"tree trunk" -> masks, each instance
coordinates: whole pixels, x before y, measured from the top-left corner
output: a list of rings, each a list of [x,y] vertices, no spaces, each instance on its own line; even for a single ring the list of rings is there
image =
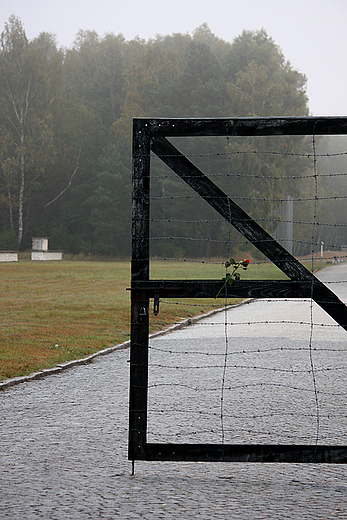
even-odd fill
[[[21,181],[19,193],[18,208],[18,232],[17,239],[18,249],[19,249],[22,241],[23,235],[23,217],[24,197],[25,175],[25,161],[24,154],[22,154],[21,157]]]
[[[12,232],[14,227],[13,222],[13,211],[12,206],[11,193],[9,185],[7,188],[8,195],[9,213],[10,227]]]

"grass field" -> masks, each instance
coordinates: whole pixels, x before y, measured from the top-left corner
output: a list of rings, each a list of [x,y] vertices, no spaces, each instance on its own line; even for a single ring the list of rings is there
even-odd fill
[[[129,339],[130,319],[130,292],[126,290],[130,283],[130,262],[67,261],[57,262],[38,262],[22,261],[18,263],[0,263],[0,284],[1,290],[0,311],[1,334],[0,351],[0,380],[22,375],[53,366],[60,363],[86,356],[97,351],[125,341]],[[221,261],[220,265],[185,262],[153,262],[151,266],[151,279],[205,278],[221,279],[226,273]],[[178,320],[203,313],[218,305],[217,300],[181,300],[177,305],[161,304],[158,317],[151,316],[151,332],[162,329]],[[249,270],[240,272],[243,278],[254,279],[271,279],[283,277],[282,273],[271,264],[250,265]]]

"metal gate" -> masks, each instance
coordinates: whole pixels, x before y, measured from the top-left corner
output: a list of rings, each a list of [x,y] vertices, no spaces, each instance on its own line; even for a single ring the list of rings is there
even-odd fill
[[[205,175],[166,138],[173,137],[208,136],[230,136],[318,135],[347,134],[347,117],[278,117],[273,118],[164,119],[158,118],[139,118],[133,120],[133,195],[131,285],[131,344],[130,369],[129,437],[128,454],[130,460],[279,462],[347,463],[347,446],[255,444],[191,444],[147,443],[148,350],[149,340],[149,299],[153,298],[155,307],[159,305],[159,298],[214,298],[217,293],[219,298],[225,298],[225,288],[220,290],[221,282],[214,280],[149,280],[150,197],[150,153],[154,153],[198,194],[285,274],[290,280],[256,281],[238,281],[227,289],[229,298],[311,298],[319,305],[342,327],[347,331],[347,308],[333,292],[321,282]]]

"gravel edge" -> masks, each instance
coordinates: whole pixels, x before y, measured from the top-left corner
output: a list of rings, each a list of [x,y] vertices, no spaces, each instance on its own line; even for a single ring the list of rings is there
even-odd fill
[[[65,363],[59,364],[52,368],[46,369],[24,376],[17,377],[0,382],[0,391],[22,383],[28,382],[34,380],[41,379],[49,375],[58,374],[76,366],[92,363],[95,358],[106,355],[118,350],[123,350],[130,347],[130,340],[125,342],[96,352],[84,358],[69,361]],[[152,334],[148,337],[154,338],[168,333],[177,330],[187,327],[201,320],[221,312],[225,310],[225,306],[220,308],[211,310],[207,313],[191,318],[184,319],[179,323],[177,323],[161,331]],[[236,304],[231,304],[226,307],[228,309],[240,306],[251,302],[254,299],[250,298]]]

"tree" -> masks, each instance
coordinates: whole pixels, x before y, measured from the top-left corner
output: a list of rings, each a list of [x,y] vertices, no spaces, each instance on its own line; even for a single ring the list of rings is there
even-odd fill
[[[54,98],[52,91],[55,87],[54,82],[49,80],[49,70],[46,66],[49,58],[44,42],[49,43],[54,53],[54,43],[43,37],[34,42],[28,42],[25,32],[19,19],[12,15],[0,36],[0,90],[1,88],[0,111],[1,158],[2,188],[7,194],[9,213],[9,223],[12,230],[16,228],[17,236],[17,246],[21,246],[24,230],[24,213],[27,196],[35,189],[35,185],[53,160],[53,123],[49,108]],[[17,215],[15,226],[14,217],[15,211]]]
[[[231,43],[216,37],[205,23],[192,34],[161,35],[148,41],[137,38],[127,42],[122,35],[107,34],[101,39],[95,31],[80,31],[71,49],[58,49],[54,37],[46,32],[29,42],[19,19],[11,16],[2,33],[0,44],[0,245],[10,243],[15,233],[19,246],[27,247],[29,235],[49,235],[52,245],[69,251],[121,255],[129,251],[131,164],[131,125],[133,116],[191,117],[307,115],[306,78],[292,67],[265,31],[245,31]],[[217,138],[179,140],[179,146],[208,176],[230,169],[233,182],[219,174],[213,179],[250,212],[271,220],[276,212],[276,201],[282,198],[286,189],[294,196],[307,186],[284,180],[290,174],[300,177],[309,166],[296,153],[310,144],[299,136],[294,137],[229,139]],[[179,213],[186,214],[186,221],[196,221],[193,225],[196,241],[170,241],[170,254],[208,256],[221,254],[221,244],[230,231],[201,200],[193,199],[186,203],[182,182],[174,176],[162,176],[162,165],[153,161],[157,180],[153,180],[152,194],[174,197]],[[159,234],[169,234],[167,220],[171,220],[171,236],[187,235],[188,231],[180,222],[174,223],[165,199],[159,199],[153,209]],[[152,241],[152,251],[162,255],[162,242]],[[204,229],[195,217],[202,214],[209,220]],[[206,236],[212,239],[206,245],[203,241]]]
[[[226,103],[227,114],[238,117],[308,116],[306,89],[306,77],[291,67],[290,63],[286,61],[281,50],[266,33],[263,29],[259,31],[244,31],[232,44],[226,67],[226,76],[228,99]],[[245,210],[264,220],[264,226],[273,231],[278,226],[280,201],[288,195],[296,197],[304,187],[300,177],[306,173],[309,166],[308,159],[299,155],[307,151],[308,141],[300,136],[284,136],[282,137],[269,137],[245,138],[234,140],[230,146],[232,151],[238,150],[243,152],[233,158],[233,170],[242,173],[233,185],[233,191],[239,197]],[[288,177],[296,178],[296,182],[287,180]]]

